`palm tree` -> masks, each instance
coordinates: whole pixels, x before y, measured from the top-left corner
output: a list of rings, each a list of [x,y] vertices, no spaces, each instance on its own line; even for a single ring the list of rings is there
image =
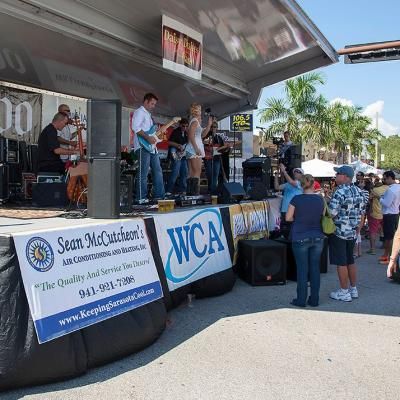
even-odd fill
[[[321,95],[317,95],[317,85],[326,83],[320,73],[308,73],[285,82],[285,98],[270,98],[266,100],[265,108],[260,110],[259,115],[261,116],[260,122],[270,124],[264,131],[265,140],[280,134],[286,130],[291,131],[293,142],[301,142],[312,140],[319,144],[323,144],[327,141],[326,137],[329,132],[328,116],[326,112],[328,104],[326,99]]]
[[[329,116],[329,121],[331,134],[328,141],[328,146],[342,154],[342,163],[351,162],[351,154],[355,154],[359,155],[362,151],[363,143],[368,140],[373,140],[379,137],[380,135],[379,131],[370,128],[371,122],[370,118],[362,114],[362,108],[357,106],[349,106],[338,103],[334,103],[329,106],[327,113]],[[344,156],[348,153],[348,157]]]

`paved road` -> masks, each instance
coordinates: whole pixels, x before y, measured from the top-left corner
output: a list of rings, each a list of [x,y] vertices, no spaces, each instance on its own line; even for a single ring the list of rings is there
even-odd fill
[[[135,355],[91,371],[82,377],[65,382],[20,390],[0,394],[0,399],[113,399],[160,399],[165,400],[198,399],[297,399],[400,399],[400,312],[399,303],[400,285],[386,281],[384,267],[377,264],[375,256],[365,255],[359,259],[360,270],[359,299],[350,303],[343,303],[328,299],[329,291],[338,287],[335,268],[331,266],[328,274],[322,275],[321,304],[317,309],[297,309],[288,304],[294,295],[296,286],[292,281],[285,286],[252,287],[238,280],[232,292],[220,297],[194,301],[191,305],[185,304],[170,313],[168,326],[162,336],[154,345]]]

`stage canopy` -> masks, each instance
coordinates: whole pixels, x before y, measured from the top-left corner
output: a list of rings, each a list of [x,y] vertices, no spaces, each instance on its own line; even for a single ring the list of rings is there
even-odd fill
[[[145,92],[151,91],[160,96],[158,112],[166,116],[186,113],[190,103],[196,101],[210,107],[218,117],[255,108],[262,88],[302,73],[337,62],[339,56],[318,29],[293,0],[151,0],[141,1],[121,0],[1,0],[0,5],[0,80],[6,81],[86,98],[119,98],[125,106],[138,107]],[[162,51],[162,18],[163,14],[201,35],[203,48],[202,71],[200,79],[191,77],[163,68]]]
[[[313,159],[302,163],[302,170],[303,168],[305,174],[310,174],[317,178],[320,177],[320,178],[325,177],[335,177],[336,173],[333,168],[337,165],[330,162],[325,161],[318,159]]]

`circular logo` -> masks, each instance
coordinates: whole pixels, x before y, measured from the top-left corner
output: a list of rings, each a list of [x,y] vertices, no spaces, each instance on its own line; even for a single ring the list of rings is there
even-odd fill
[[[29,240],[26,246],[26,256],[29,263],[34,269],[40,272],[45,272],[51,269],[54,263],[54,254],[52,249],[49,243],[45,240],[39,237],[34,237]]]

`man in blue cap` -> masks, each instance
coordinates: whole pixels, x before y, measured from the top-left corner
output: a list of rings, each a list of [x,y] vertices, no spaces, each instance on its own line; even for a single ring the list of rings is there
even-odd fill
[[[337,264],[337,269],[340,286],[339,290],[329,293],[332,299],[349,302],[358,297],[358,293],[356,285],[357,273],[353,252],[357,236],[361,229],[363,223],[366,206],[366,200],[362,190],[352,183],[354,175],[353,167],[346,165],[339,167],[335,167],[337,188],[332,197],[329,204],[329,210],[336,226],[336,231],[329,239],[329,244],[330,264]]]

